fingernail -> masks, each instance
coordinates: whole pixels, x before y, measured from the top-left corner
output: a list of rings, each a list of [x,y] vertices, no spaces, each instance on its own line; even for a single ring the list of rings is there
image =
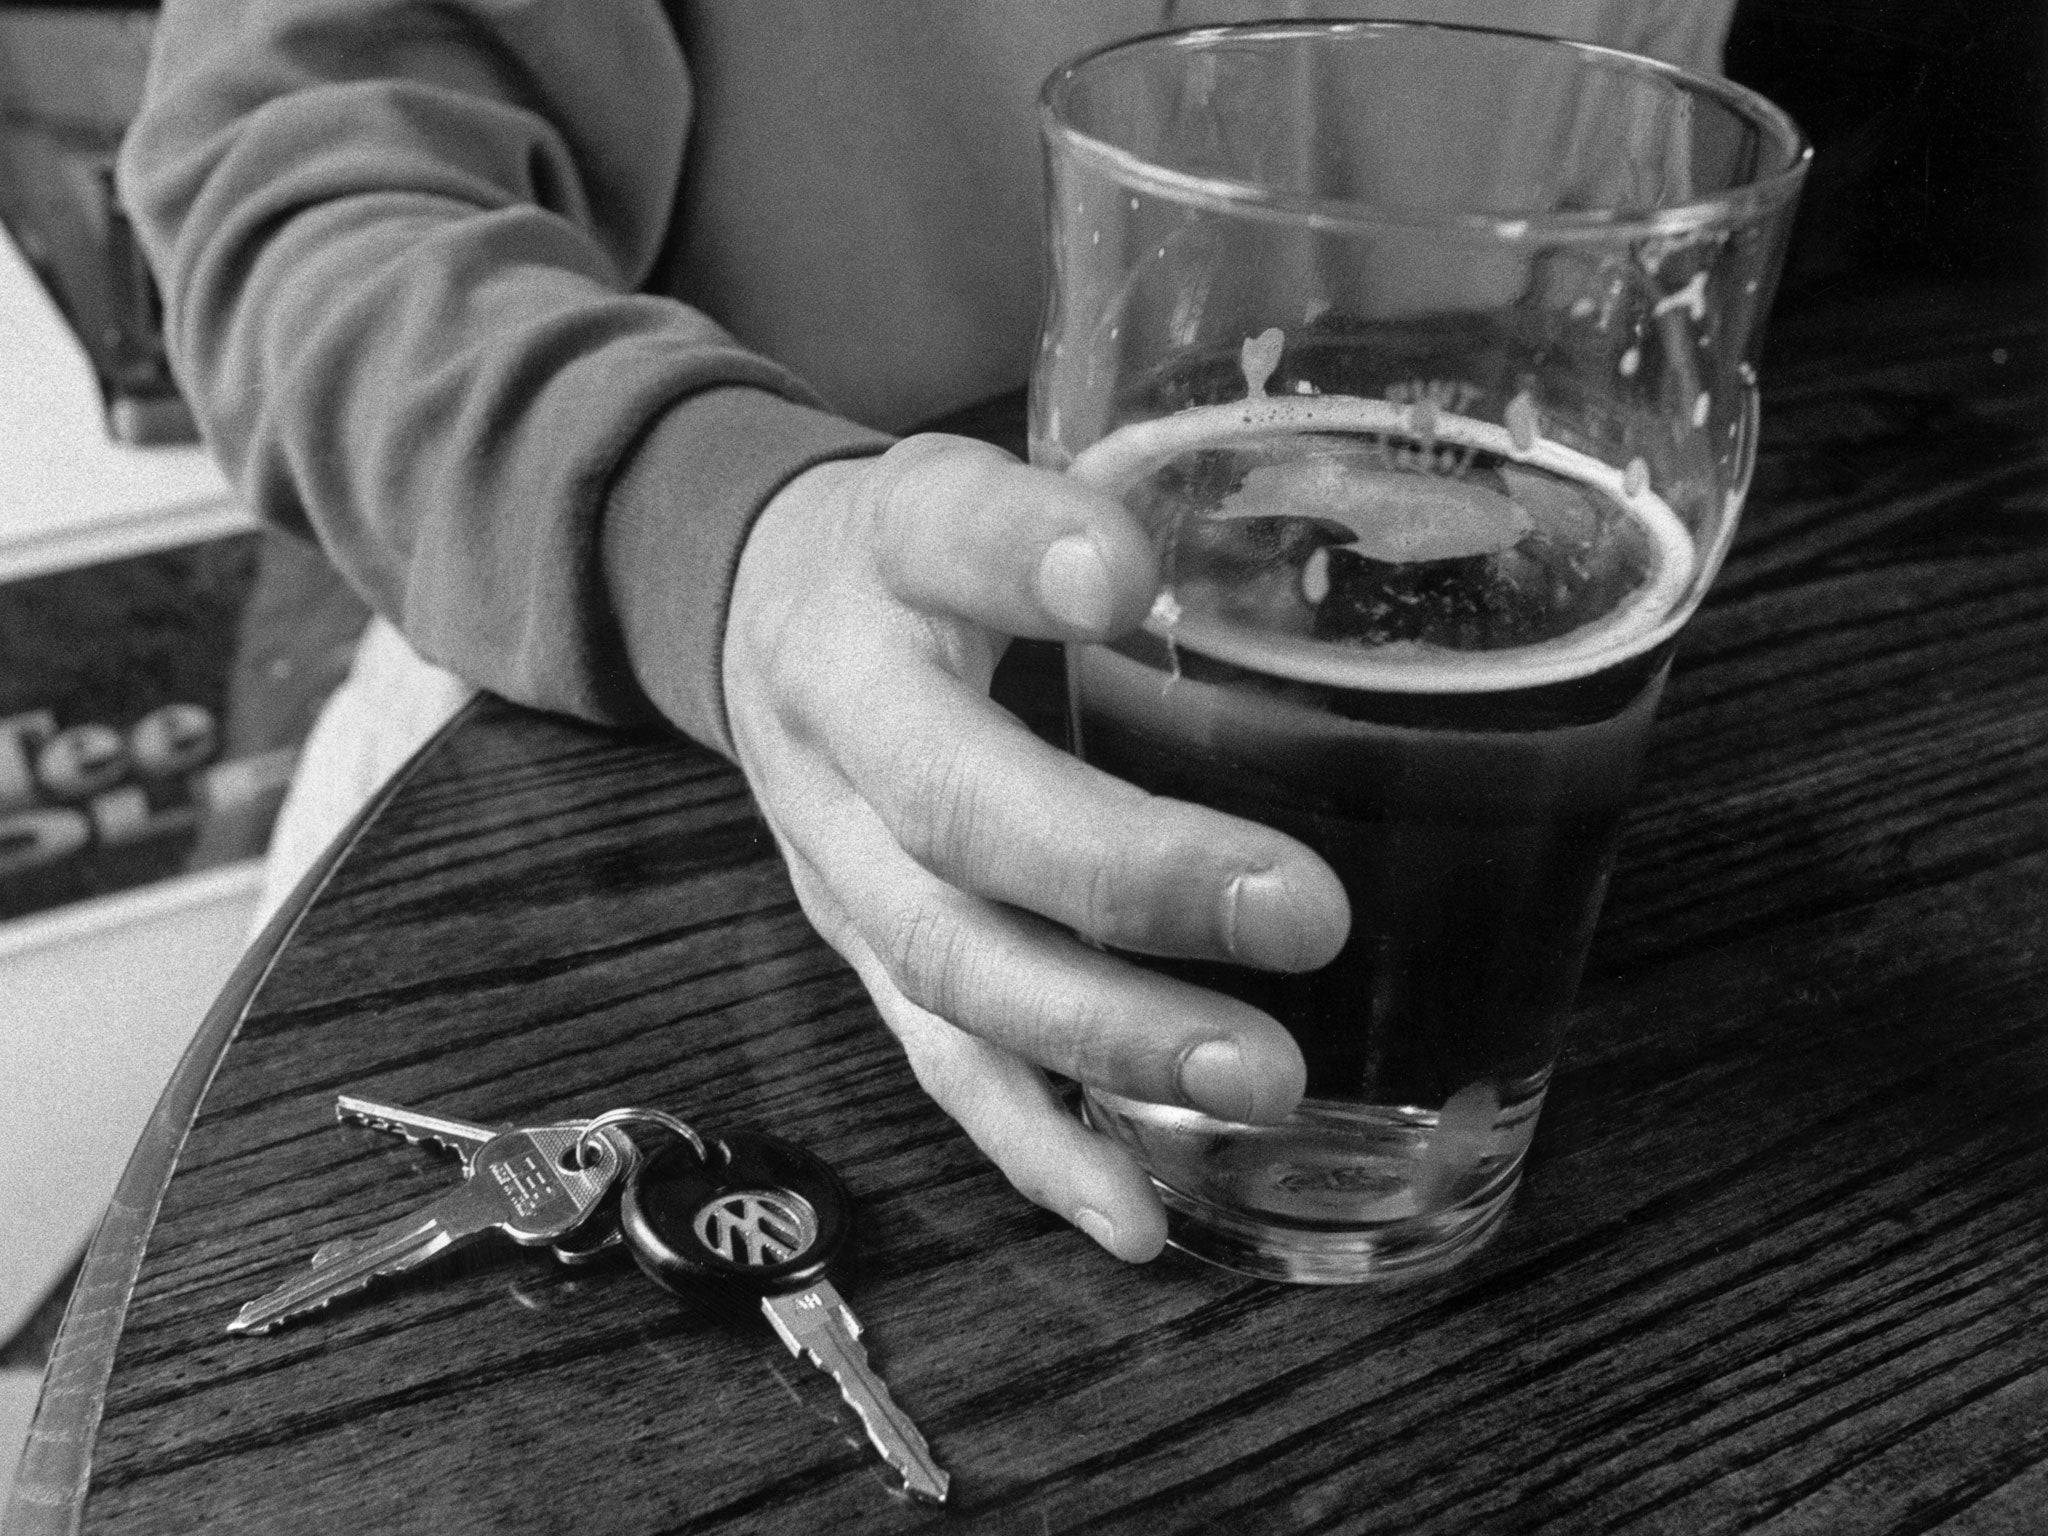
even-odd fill
[[[1247,1120],[1253,1107],[1251,1090],[1246,1078],[1242,1053],[1235,1043],[1223,1040],[1213,1040],[1196,1046],[1184,1056],[1180,1065],[1179,1084],[1183,1098],[1193,1106],[1222,1119],[1240,1122]]]
[[[1225,936],[1231,957],[1242,964],[1280,970],[1292,970],[1300,966],[1300,914],[1282,876],[1275,870],[1263,870],[1234,876],[1225,889]]]
[[[1055,619],[1076,629],[1098,632],[1108,629],[1114,617],[1115,595],[1110,576],[1094,542],[1085,535],[1066,535],[1047,547],[1038,570],[1038,596],[1043,607]]]
[[[1074,1224],[1099,1245],[1112,1253],[1116,1253],[1116,1232],[1113,1223],[1102,1213],[1091,1208],[1081,1208],[1074,1216]]]

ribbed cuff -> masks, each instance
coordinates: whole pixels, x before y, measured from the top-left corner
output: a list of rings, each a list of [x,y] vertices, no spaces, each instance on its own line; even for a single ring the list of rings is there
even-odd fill
[[[721,650],[739,557],[754,521],[776,493],[798,474],[822,462],[879,454],[893,438],[759,388],[723,386],[687,396],[658,417],[619,471],[607,497],[600,536],[602,566],[609,597],[635,678],[658,709],[683,732],[730,758],[733,751],[722,691]]]

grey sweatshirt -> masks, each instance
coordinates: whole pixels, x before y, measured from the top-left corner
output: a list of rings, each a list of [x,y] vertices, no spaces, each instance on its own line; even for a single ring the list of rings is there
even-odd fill
[[[318,538],[345,576],[430,659],[508,698],[609,723],[662,718],[729,752],[717,667],[732,577],[752,519],[783,484],[812,464],[880,451],[905,426],[1015,386],[1025,378],[1041,295],[1036,87],[1061,60],[1105,42],[1172,24],[1323,11],[1507,24],[1714,64],[1732,0],[1396,0],[1371,6],[1136,0],[166,0],[145,108],[124,149],[119,182],[165,292],[170,354],[216,455],[261,517]]]

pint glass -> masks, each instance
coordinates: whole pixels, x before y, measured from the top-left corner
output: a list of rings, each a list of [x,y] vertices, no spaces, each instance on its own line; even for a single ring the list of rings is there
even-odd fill
[[[1751,92],[1623,53],[1499,32],[1406,24],[1264,24],[1160,35],[1104,49],[1055,73],[1045,89],[1051,287],[1031,394],[1031,458],[1119,497],[1146,525],[1164,581],[1145,627],[1118,644],[1068,650],[1074,748],[1090,763],[1154,791],[1279,827],[1317,851],[1340,876],[1352,907],[1349,942],[1331,965],[1303,976],[1131,957],[1260,1006],[1288,1027],[1308,1062],[1307,1098],[1286,1124],[1254,1127],[1089,1090],[1086,1118],[1133,1152],[1158,1184],[1177,1246],[1255,1276],[1337,1283],[1432,1274],[1473,1250],[1498,1227],[1521,1174],[1674,643],[1728,548],[1754,459],[1760,338],[1808,150],[1787,117]]]

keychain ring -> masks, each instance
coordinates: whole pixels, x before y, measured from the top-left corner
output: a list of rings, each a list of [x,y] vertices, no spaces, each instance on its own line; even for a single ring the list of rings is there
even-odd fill
[[[674,1133],[689,1144],[702,1162],[709,1163],[708,1150],[701,1136],[687,1123],[667,1112],[653,1109],[630,1107],[607,1111],[592,1119],[585,1127],[576,1143],[579,1158],[591,1144],[593,1137],[600,1131],[610,1126],[642,1122],[656,1124]]]

